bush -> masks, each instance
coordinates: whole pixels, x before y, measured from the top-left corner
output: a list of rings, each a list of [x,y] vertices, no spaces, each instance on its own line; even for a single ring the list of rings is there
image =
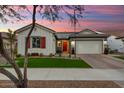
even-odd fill
[[[28,56],[31,56],[30,52],[29,54],[28,52]]]
[[[31,56],[39,56],[39,53],[31,53]]]
[[[54,54],[50,53],[49,56],[50,57],[54,56]]]
[[[39,56],[42,57],[44,56],[43,53],[40,53]]]
[[[109,53],[112,54],[117,54],[118,52],[118,50],[110,50]]]
[[[108,54],[109,52],[109,48],[105,48],[104,50],[104,54]]]
[[[21,54],[17,54],[16,57],[21,57]]]

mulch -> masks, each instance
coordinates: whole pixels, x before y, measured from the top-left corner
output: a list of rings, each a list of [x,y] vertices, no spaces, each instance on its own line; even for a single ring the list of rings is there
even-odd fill
[[[58,80],[45,80],[47,81],[39,80],[34,80],[36,81],[32,80],[34,81],[29,81],[28,86],[30,88],[119,88],[121,87],[112,81],[78,81],[64,80],[60,80],[62,81]],[[4,80],[0,80],[0,88],[15,88],[14,84],[10,81]]]

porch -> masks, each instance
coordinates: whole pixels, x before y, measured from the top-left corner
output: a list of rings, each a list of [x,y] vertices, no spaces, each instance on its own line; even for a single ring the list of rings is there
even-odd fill
[[[72,55],[72,57],[75,53],[75,41],[65,40],[57,40],[56,43],[56,52],[59,56],[59,54],[62,56],[68,56]]]

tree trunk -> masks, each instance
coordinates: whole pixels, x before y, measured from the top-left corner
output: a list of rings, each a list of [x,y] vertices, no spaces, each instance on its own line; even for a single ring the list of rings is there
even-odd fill
[[[12,59],[8,53],[6,53],[5,49],[4,49],[2,37],[1,32],[0,35],[0,53],[8,62],[9,63],[11,64],[15,71],[18,77],[20,83],[21,82],[23,81],[23,76],[21,72],[21,71],[18,66],[15,62],[13,59],[12,61]],[[5,73],[4,75],[6,75]],[[0,67],[0,69],[1,69],[1,68]],[[2,70],[3,72],[3,69]]]
[[[21,83],[23,82],[19,82],[19,80],[11,73],[5,69],[4,68],[0,68],[0,73],[4,74],[6,76],[14,83],[16,87],[23,87]]]
[[[12,55],[13,51],[12,44],[13,43],[12,38],[13,40],[12,35],[12,33],[10,33],[10,46],[11,58],[13,58],[13,53]]]
[[[36,9],[38,5],[33,5],[33,11],[32,22],[32,26],[29,33],[28,34],[27,39],[26,37],[25,48],[25,53],[24,66],[24,86],[26,89],[28,82],[27,76],[27,72],[28,58],[28,43],[31,33],[32,33],[35,26],[36,18],[35,20],[36,13]]]
[[[76,36],[76,13],[75,12],[76,12],[74,8],[74,30]],[[76,39],[75,41],[74,51],[75,53],[74,54],[76,59]]]

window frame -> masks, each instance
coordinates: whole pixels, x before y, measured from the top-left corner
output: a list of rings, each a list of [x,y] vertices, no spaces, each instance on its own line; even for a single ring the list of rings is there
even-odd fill
[[[32,36],[31,39],[31,47],[34,48],[41,48],[41,37],[39,36]],[[33,38],[39,38],[39,47],[37,46],[38,47],[33,47]],[[38,46],[38,43],[37,44]]]

